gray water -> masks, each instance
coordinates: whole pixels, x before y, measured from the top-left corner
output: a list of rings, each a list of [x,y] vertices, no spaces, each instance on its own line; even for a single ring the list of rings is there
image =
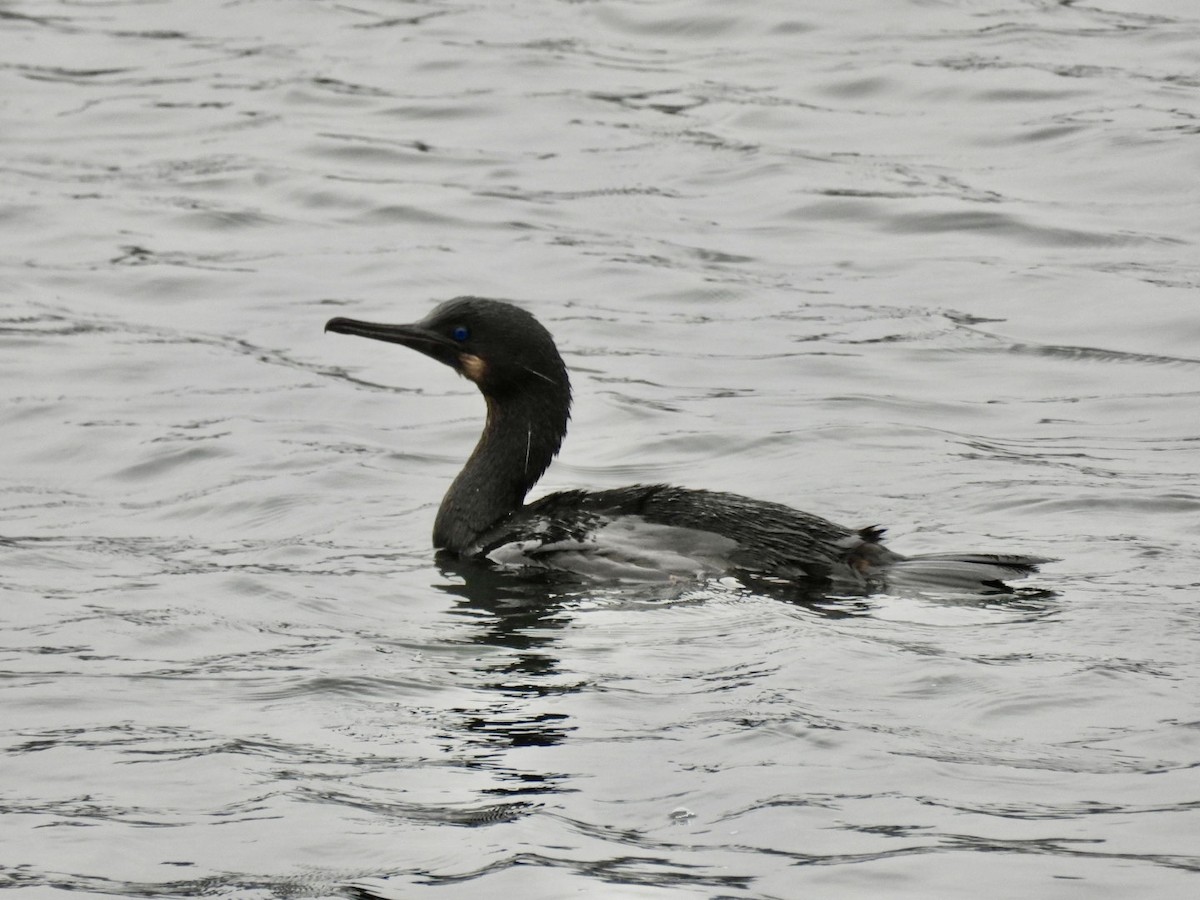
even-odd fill
[[[0,684],[0,883],[22,898],[98,896],[664,898],[1193,898],[1200,890],[1200,307],[1200,8],[1185,0],[933,0],[786,2],[278,2],[11,0],[0,5],[0,435]],[[321,332],[331,314],[404,322],[463,292],[515,298],[550,326],[576,376],[573,434],[539,490],[665,480],[776,499],[854,525],[885,523],[900,552],[977,549],[1061,557],[1012,598],[890,596],[791,604],[722,582],[653,589],[471,582],[436,566],[428,541],[436,503],[478,434],[484,407],[473,387],[417,353]]]

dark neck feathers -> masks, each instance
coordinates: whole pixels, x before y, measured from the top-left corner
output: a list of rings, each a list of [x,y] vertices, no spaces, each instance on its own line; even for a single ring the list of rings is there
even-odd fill
[[[570,387],[565,379],[533,379],[499,397],[486,394],[487,420],[478,444],[443,499],[435,521],[433,537],[434,545],[461,554],[468,553],[478,537],[490,527],[523,505],[525,496],[545,471],[558,451],[566,431],[570,408]]]

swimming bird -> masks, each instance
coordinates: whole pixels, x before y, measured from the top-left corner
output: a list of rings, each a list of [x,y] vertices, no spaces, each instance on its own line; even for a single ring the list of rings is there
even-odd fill
[[[444,496],[434,522],[433,544],[441,551],[465,558],[482,558],[501,565],[553,569],[602,578],[646,580],[711,577],[739,573],[780,583],[828,584],[876,590],[899,584],[971,589],[1007,590],[1002,579],[1030,574],[1049,558],[989,553],[957,553],[904,556],[882,545],[882,527],[848,528],[788,506],[728,493],[652,484],[592,491],[570,490],[553,493],[526,504],[526,496],[555,458],[567,431],[572,395],[568,370],[549,331],[528,311],[502,300],[466,296],[450,299],[413,324],[382,324],[341,317],[329,319],[324,330],[401,344],[448,366],[477,386],[486,403],[486,421],[478,444]]]

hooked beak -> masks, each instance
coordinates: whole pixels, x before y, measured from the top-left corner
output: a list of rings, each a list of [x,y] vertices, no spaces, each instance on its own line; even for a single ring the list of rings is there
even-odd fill
[[[393,324],[375,323],[335,316],[325,324],[325,332],[354,335],[397,344],[416,350],[454,368],[458,368],[459,358],[459,347],[454,341],[418,323],[410,324]]]

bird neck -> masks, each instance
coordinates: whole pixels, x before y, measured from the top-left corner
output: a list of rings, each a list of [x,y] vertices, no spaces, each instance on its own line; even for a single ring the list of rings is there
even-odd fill
[[[436,517],[433,536],[435,546],[461,554],[467,552],[481,534],[505,516],[520,508],[528,492],[539,479],[557,453],[566,431],[570,404],[569,387],[550,385],[498,399],[487,395],[487,420],[481,436],[473,452],[445,495]]]

